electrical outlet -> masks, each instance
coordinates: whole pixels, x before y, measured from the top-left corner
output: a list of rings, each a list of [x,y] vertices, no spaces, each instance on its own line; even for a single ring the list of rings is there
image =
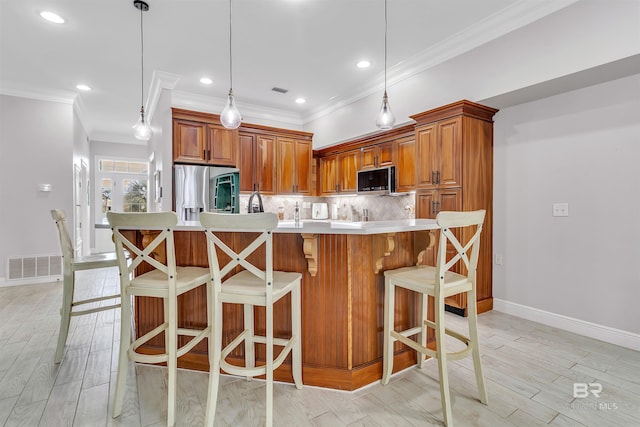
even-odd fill
[[[557,217],[568,217],[569,215],[569,208],[568,203],[554,203],[552,206],[552,216]]]
[[[302,204],[302,208],[306,209],[310,209],[311,207],[311,203],[309,202],[303,202]]]
[[[495,257],[495,264],[498,265],[503,265],[503,255],[499,254],[496,254]]]

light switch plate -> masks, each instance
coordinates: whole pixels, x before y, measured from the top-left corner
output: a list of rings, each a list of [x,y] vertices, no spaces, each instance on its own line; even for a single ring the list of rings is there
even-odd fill
[[[553,204],[553,208],[552,215],[555,217],[568,217],[569,215],[569,210],[568,203],[555,203]]]

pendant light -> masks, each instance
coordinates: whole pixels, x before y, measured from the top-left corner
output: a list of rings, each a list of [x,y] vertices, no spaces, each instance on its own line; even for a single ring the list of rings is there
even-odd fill
[[[384,5],[385,9],[384,13],[385,17],[385,30],[384,37],[385,35],[384,48],[384,93],[381,108],[376,120],[376,126],[379,128],[384,130],[392,128],[395,122],[395,118],[389,104],[386,88],[387,78],[387,0],[385,0]]]
[[[232,61],[232,23],[231,4],[231,0],[229,0],[229,63],[230,87],[228,95],[227,103],[220,116],[221,123],[225,128],[234,129],[239,128],[242,118],[238,109],[235,103],[232,87],[233,86]]]
[[[150,6],[145,2],[141,0],[134,0],[133,4],[136,9],[140,10],[140,24],[141,46],[141,105],[139,121],[133,126],[134,130],[134,137],[139,140],[146,141],[150,140],[152,134],[152,130],[148,123],[145,121],[144,110],[144,53],[143,30],[143,12],[148,11]]]

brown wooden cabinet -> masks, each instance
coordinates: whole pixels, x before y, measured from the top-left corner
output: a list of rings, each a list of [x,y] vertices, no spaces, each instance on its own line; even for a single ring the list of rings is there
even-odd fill
[[[208,152],[207,161],[209,164],[225,166],[236,166],[237,140],[237,131],[231,129],[227,129],[222,126],[207,125],[207,132]]]
[[[320,158],[320,194],[327,195],[342,193],[355,193],[357,190],[357,173],[359,162],[360,152],[356,150],[352,150],[344,153],[340,153]]]
[[[416,159],[415,150],[415,136],[414,125],[410,124],[388,131],[356,139],[352,141],[318,150],[313,154],[319,158],[319,175],[318,190],[320,194],[325,195],[335,194],[339,192],[348,193],[355,193],[357,189],[357,171],[367,169],[379,167],[396,166],[396,191],[403,192],[415,190]]]
[[[173,137],[174,141],[173,148],[173,158],[174,162],[181,162],[207,164],[206,124],[184,120],[173,120]]]
[[[436,122],[418,126],[416,128],[417,153],[419,161],[417,187],[422,188],[443,188],[460,187],[462,183],[462,117],[456,117]]]
[[[394,141],[396,176],[396,192],[405,192],[414,190],[416,181],[416,162],[415,137],[411,136],[409,137],[401,138]]]
[[[416,204],[416,218],[435,218],[437,212],[445,210],[461,210],[468,211],[482,209],[487,210],[483,227],[477,275],[477,296],[478,308],[480,312],[492,310],[492,206],[493,174],[493,116],[498,110],[467,101],[461,101],[451,104],[410,117],[416,121],[415,136],[418,161]],[[466,296],[462,296],[447,299],[447,304],[466,314],[467,305]],[[435,246],[429,251],[425,252],[425,263],[435,265]],[[470,237],[462,235],[463,240]]]
[[[311,141],[284,137],[277,137],[277,163],[279,171],[277,175],[277,194],[298,194],[311,195],[312,153],[312,146]]]
[[[330,155],[332,156],[321,157],[319,161],[320,189],[321,195],[327,195],[336,194],[338,191],[338,168],[337,155]]]
[[[176,119],[173,123],[173,133],[174,137],[173,152],[173,160],[178,163],[207,164],[225,166],[236,166],[236,139],[237,131],[226,129],[222,126],[180,119]]]
[[[239,137],[239,148],[240,190],[243,192],[249,192],[258,191],[263,194],[268,195],[276,194],[276,136],[256,134],[245,132],[240,132]]]
[[[392,141],[389,142],[362,147],[360,150],[360,154],[359,159],[360,169],[378,168],[379,167],[390,166],[394,164],[394,145]]]
[[[338,191],[342,193],[355,193],[357,190],[357,173],[359,165],[359,155],[358,151],[351,151],[344,153],[337,154],[338,172]]]
[[[265,195],[288,194],[311,195],[316,173],[312,158],[312,134],[304,131],[283,129],[254,124],[242,123],[239,129],[232,130],[224,128],[220,123],[218,115],[208,113],[172,108],[173,130],[173,162],[177,163],[234,166],[240,168],[240,191],[245,192],[259,191]]]

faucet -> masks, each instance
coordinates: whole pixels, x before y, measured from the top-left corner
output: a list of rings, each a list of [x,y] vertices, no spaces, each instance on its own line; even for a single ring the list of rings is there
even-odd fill
[[[263,203],[261,196],[258,191],[254,191],[251,195],[248,202],[248,213],[255,213],[264,212]],[[253,204],[253,200],[254,196],[257,196],[257,201],[258,203],[255,207]]]

